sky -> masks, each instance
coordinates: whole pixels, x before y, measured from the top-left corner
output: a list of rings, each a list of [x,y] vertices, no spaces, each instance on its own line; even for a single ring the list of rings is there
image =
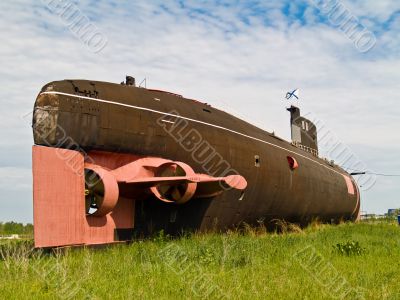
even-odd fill
[[[32,222],[32,185],[31,152],[33,140],[29,117],[36,97],[43,85],[54,80],[71,79],[87,79],[120,83],[128,75],[133,75],[139,83],[146,77],[148,87],[167,90],[209,103],[290,141],[289,115],[285,108],[290,104],[285,98],[286,92],[295,88],[300,88],[300,106],[303,114],[307,114],[322,127],[329,141],[320,143],[320,154],[340,162],[340,157],[332,151],[333,144],[342,147],[359,168],[377,173],[400,174],[400,100],[398,89],[400,78],[400,2],[395,0],[363,0],[227,1],[223,0],[201,1],[134,1],[2,0],[0,4],[0,100],[2,105],[0,139],[0,221]],[[371,213],[385,213],[387,209],[400,207],[400,177],[379,177],[362,190],[362,210]],[[55,4],[71,7],[96,30],[100,48],[89,45],[75,30],[79,27],[57,9]],[[344,31],[344,20],[350,18],[356,26],[353,37]]]

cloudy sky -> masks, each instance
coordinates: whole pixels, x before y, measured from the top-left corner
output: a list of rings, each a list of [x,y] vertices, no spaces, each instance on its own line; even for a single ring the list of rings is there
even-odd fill
[[[387,174],[400,174],[400,98],[398,90],[400,79],[400,2],[396,0],[357,0],[340,2],[340,7],[356,26],[353,37],[345,33],[343,19],[321,0],[207,1],[82,1],[52,0],[35,1],[23,0],[2,0],[0,4],[0,84],[1,113],[0,150],[0,221],[32,222],[31,130],[28,117],[40,88],[49,81],[70,78],[77,78],[116,82],[121,82],[128,73],[140,81],[147,77],[147,86],[176,92],[226,110],[286,139],[290,139],[289,118],[285,108],[289,104],[284,98],[286,91],[300,87],[302,112],[309,114],[322,125],[330,141],[321,145],[321,154],[340,161],[331,150],[332,144],[339,144],[360,168]],[[389,208],[400,207],[400,177],[378,177],[375,183],[362,193],[364,211],[382,213]],[[55,3],[67,4],[89,20],[107,42],[101,50],[87,47],[67,18],[54,8]],[[372,48],[367,44],[373,37],[377,39]],[[362,31],[369,33],[358,39]]]

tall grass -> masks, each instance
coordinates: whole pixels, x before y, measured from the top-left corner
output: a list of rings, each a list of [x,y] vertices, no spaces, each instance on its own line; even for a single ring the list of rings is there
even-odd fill
[[[303,230],[293,224],[281,223],[283,233],[268,233],[262,226],[255,228],[249,226],[223,234],[212,233],[185,235],[175,240],[161,233],[153,238],[135,242],[129,245],[119,245],[100,250],[86,249],[74,249],[48,254],[37,251],[32,252],[26,244],[19,249],[16,245],[8,245],[1,250],[0,273],[0,299],[205,299],[357,299],[400,299],[400,227],[393,222],[367,223],[354,224],[348,223],[332,226],[315,222]],[[344,255],[336,249],[338,245],[351,245],[356,243],[364,250],[358,255]]]

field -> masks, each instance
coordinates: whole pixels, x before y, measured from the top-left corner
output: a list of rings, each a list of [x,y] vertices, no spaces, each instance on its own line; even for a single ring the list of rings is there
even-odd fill
[[[30,250],[31,244],[26,242],[1,245],[0,282],[0,299],[195,299],[396,299],[400,299],[400,227],[394,222],[382,221],[356,224],[324,225],[316,223],[303,230],[293,225],[284,226],[284,233],[266,233],[263,228],[248,228],[224,234],[194,234],[174,239],[165,236],[161,233],[156,237],[126,245],[111,246],[105,249],[76,249],[50,254]]]

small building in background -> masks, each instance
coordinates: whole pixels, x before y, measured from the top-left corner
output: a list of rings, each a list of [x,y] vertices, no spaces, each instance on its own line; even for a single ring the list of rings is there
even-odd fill
[[[7,240],[13,240],[20,239],[20,238],[19,234],[10,234],[12,235],[1,236],[0,239]]]
[[[400,209],[388,209],[387,217],[388,215],[388,217],[392,217],[396,216],[400,214]]]

